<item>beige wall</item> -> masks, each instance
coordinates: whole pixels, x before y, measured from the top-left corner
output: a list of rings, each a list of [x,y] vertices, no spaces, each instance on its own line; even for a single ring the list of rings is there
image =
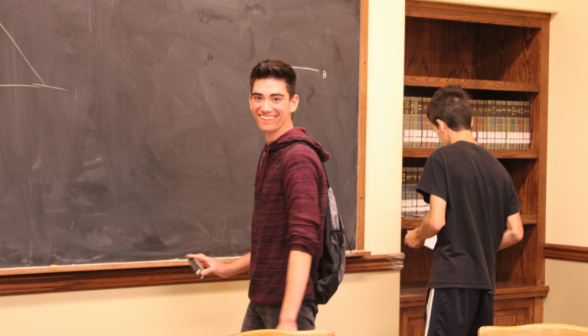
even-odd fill
[[[588,159],[584,154],[587,143],[586,132],[588,117],[586,101],[588,70],[586,63],[588,56],[588,22],[585,17],[588,12],[588,0],[560,0],[560,12],[553,17],[551,23],[550,50],[549,121],[548,134],[547,217],[547,242],[554,244],[588,246],[588,226],[582,220],[586,208],[585,193],[588,187],[588,174],[586,174]]]
[[[184,285],[115,290],[89,291],[82,292],[4,297],[0,301],[0,334],[5,335],[64,335],[89,336],[122,335],[227,336],[239,331],[247,303],[247,280],[203,285]],[[396,273],[348,274],[343,286],[328,305],[319,307],[320,311],[316,326],[335,329],[338,335],[362,335],[360,328],[367,326],[370,335],[392,335],[398,330],[396,309],[398,297],[392,287],[398,284]]]
[[[586,63],[588,56],[588,22],[585,15],[588,11],[588,2],[584,0],[560,0],[560,10],[551,20],[549,106],[547,196],[547,226],[546,243],[581,246],[588,247],[588,226],[583,221],[585,202],[585,191],[588,187],[588,177],[585,172],[588,165],[588,159],[584,154],[586,141],[586,125],[588,125],[588,116],[585,99],[588,88],[585,79],[588,74]],[[550,286],[551,290],[545,304],[544,322],[563,323],[588,326],[588,292],[585,285],[588,278],[588,264],[584,263],[555,260],[546,260],[546,283]]]
[[[544,311],[544,323],[558,323],[569,324],[588,327],[588,294],[586,289],[586,285],[588,277],[588,263],[575,262],[571,261],[552,260],[548,259],[546,262],[546,282],[550,287],[550,292],[545,302]]]
[[[4,297],[0,297],[0,328],[2,335],[43,335],[47,336],[92,335],[208,335],[228,335],[238,332],[247,303],[247,281],[234,282],[62,293]],[[401,133],[402,117],[398,112],[402,102],[404,18],[404,5],[402,1],[370,0],[369,42],[368,119],[366,191],[366,249],[379,254],[400,252]],[[338,293],[328,305],[321,306],[317,321],[317,327],[334,329],[338,336],[352,335],[395,336],[398,332],[399,300],[399,272],[348,274]],[[357,328],[364,328],[362,333]]]

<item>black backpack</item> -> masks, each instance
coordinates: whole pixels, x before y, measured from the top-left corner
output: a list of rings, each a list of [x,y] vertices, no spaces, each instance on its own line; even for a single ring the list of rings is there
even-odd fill
[[[318,265],[318,276],[314,283],[314,287],[317,304],[326,304],[336,291],[343,278],[345,271],[346,258],[345,254],[346,248],[346,237],[342,221],[339,216],[334,193],[329,184],[326,170],[323,166],[327,180],[327,203],[324,227],[323,252]],[[289,147],[286,153],[297,144],[302,144],[315,149],[303,142],[296,142]],[[280,168],[280,173],[282,174],[283,159]]]

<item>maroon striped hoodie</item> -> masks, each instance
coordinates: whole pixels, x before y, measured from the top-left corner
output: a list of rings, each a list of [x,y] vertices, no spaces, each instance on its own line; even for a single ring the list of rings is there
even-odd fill
[[[323,236],[327,197],[327,182],[325,173],[321,162],[327,161],[330,156],[319,143],[308,137],[304,128],[293,128],[284,134],[273,143],[266,145],[259,160],[255,183],[255,198],[252,224],[251,263],[251,281],[249,289],[249,297],[252,303],[260,305],[280,305],[284,297],[288,259],[290,251],[303,251],[313,256],[311,274],[305,291],[304,300],[315,300],[312,278],[316,280],[316,272],[323,248]],[[297,144],[289,150],[290,145],[296,142],[303,142],[307,144]]]

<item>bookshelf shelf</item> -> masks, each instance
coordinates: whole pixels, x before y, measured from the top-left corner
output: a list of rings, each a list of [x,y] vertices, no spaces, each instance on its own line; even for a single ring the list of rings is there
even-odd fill
[[[420,226],[421,222],[422,222],[423,218],[402,218],[401,225],[402,229],[412,230]],[[533,225],[537,224],[538,219],[538,215],[521,215],[521,220],[522,218],[523,225]]]
[[[537,159],[539,156],[539,150],[533,149],[526,150],[489,150],[489,152],[499,159]],[[403,158],[428,158],[437,148],[403,148]]]
[[[505,101],[508,124],[508,102],[518,102],[510,106],[523,106],[523,136],[525,146],[500,146],[520,149],[488,149],[490,153],[499,160],[511,176],[520,201],[524,233],[523,241],[499,252],[496,257],[497,294],[495,298],[494,325],[517,325],[543,322],[543,303],[549,289],[545,284],[545,261],[543,253],[545,238],[547,127],[547,93],[549,54],[549,28],[550,16],[545,14],[406,0],[405,29],[404,97],[410,97],[410,106],[406,100],[397,113],[410,114],[410,120],[404,120],[404,130],[417,130],[416,134],[404,133],[403,145],[426,147],[430,144],[430,135],[419,137],[418,114],[423,112],[436,89],[453,83],[469,90],[478,112],[482,101],[484,108],[482,116],[491,119],[498,116],[494,111],[503,111]],[[401,286],[400,335],[424,335],[423,315],[426,296],[426,287],[433,265],[433,251],[425,248],[411,249],[402,243],[401,249],[405,256],[405,266],[401,273]],[[418,199],[415,212],[414,189],[426,160],[437,148],[404,148],[403,149],[403,200],[412,202],[403,203],[403,212],[414,215],[423,211]],[[409,229],[419,226],[423,218],[406,217],[401,220],[401,242]],[[505,133],[514,132],[515,137],[522,132],[514,124]],[[492,128],[483,132],[496,132]],[[521,118],[520,114],[511,118]],[[481,130],[478,122],[476,129]]]
[[[494,91],[505,91],[528,92],[535,93],[540,92],[540,83],[509,82],[505,81],[483,80],[478,80],[454,78],[424,77],[420,76],[404,76],[404,86],[426,87],[439,88],[452,84],[453,85],[459,85],[465,89],[485,90]]]

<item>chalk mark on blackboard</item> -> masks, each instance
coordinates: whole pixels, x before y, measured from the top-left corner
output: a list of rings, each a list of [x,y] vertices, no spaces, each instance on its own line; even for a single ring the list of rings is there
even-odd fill
[[[57,87],[47,85],[37,84],[39,83],[34,83],[33,86],[38,87],[43,87],[47,88],[60,90],[67,91],[69,90],[63,88]]]
[[[11,40],[19,52],[25,60],[29,66],[42,83],[45,85],[45,83],[39,75],[32,66],[20,48],[10,34],[2,24],[0,22],[0,26],[5,32]]]
[[[91,0],[88,1],[89,7],[89,13],[88,20],[90,32],[92,34],[91,16]]]
[[[33,85],[28,85],[12,84],[1,84],[0,87],[24,87],[37,88],[37,89],[41,87]]]
[[[306,70],[318,72],[320,71],[317,69],[306,67],[291,66],[293,67],[291,68],[303,70]]]
[[[68,90],[63,88],[52,86],[46,85],[46,84],[30,63],[16,42],[4,26],[0,22],[0,26],[5,32],[17,49],[21,55],[25,60],[31,69],[42,83],[42,84],[35,83],[31,85],[12,84],[0,85],[0,87],[29,87],[38,88],[42,87],[47,88],[68,91]]]

